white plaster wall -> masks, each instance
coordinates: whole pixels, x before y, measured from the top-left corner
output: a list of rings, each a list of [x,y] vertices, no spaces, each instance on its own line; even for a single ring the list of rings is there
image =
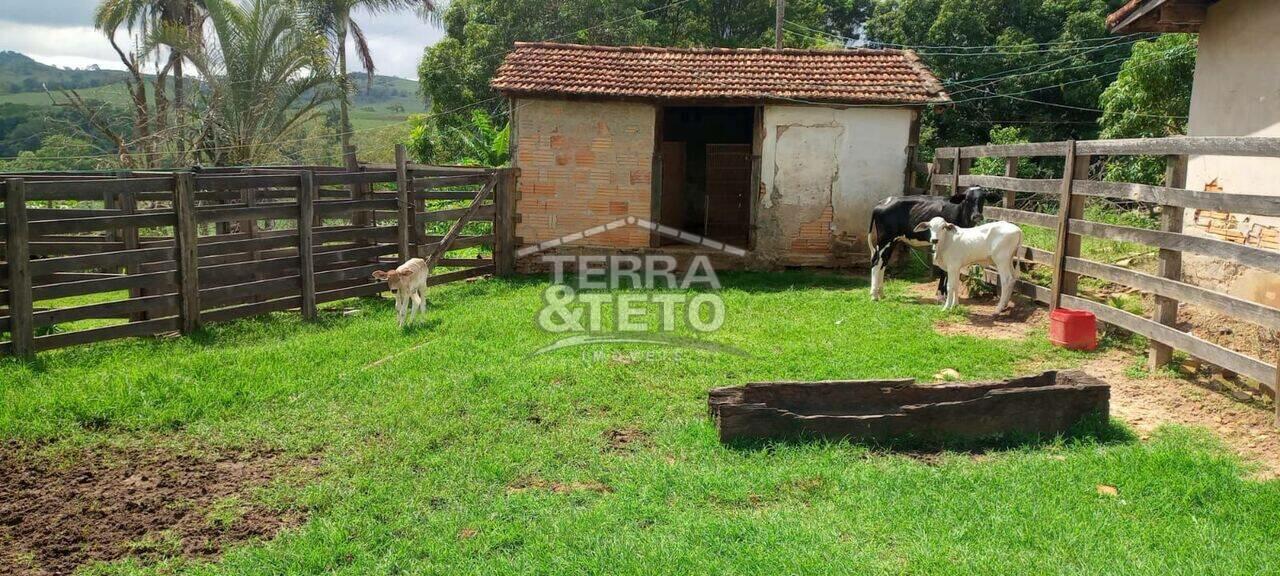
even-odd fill
[[[763,119],[762,178],[763,196],[759,204],[757,249],[767,257],[770,252],[785,252],[803,225],[819,218],[829,204],[833,209],[830,231],[837,248],[866,254],[865,238],[872,208],[884,198],[903,193],[911,124],[916,112],[910,109],[882,108],[855,108],[839,109],[810,106],[765,106]]]
[[[1201,32],[1188,132],[1193,136],[1259,136],[1280,137],[1280,7],[1275,0],[1223,0],[1211,6]],[[1201,190],[1216,180],[1224,192],[1280,196],[1280,158],[1193,157],[1189,164],[1187,188]],[[1226,284],[1237,295],[1280,307],[1280,277],[1201,257],[1188,256],[1186,274],[1189,280],[1214,285]],[[1266,218],[1236,214],[1237,226],[1245,234],[1256,225],[1280,227],[1280,218]],[[1184,229],[1195,234],[1194,210],[1188,210]]]

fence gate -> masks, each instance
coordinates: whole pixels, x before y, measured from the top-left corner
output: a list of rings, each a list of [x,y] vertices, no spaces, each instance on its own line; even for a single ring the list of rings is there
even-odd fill
[[[510,198],[514,181],[513,170],[410,165],[399,147],[396,165],[343,168],[300,166],[106,174],[18,174],[3,178],[3,217],[0,227],[4,258],[0,263],[0,354],[29,355],[39,351],[125,337],[196,331],[202,324],[292,309],[314,319],[318,304],[383,292],[386,286],[371,280],[372,271],[390,268],[410,257],[425,257],[438,269],[429,282],[435,285],[514,270]]]

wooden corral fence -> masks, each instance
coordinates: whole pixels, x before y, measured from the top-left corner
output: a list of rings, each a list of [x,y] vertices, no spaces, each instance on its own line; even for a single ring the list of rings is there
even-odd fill
[[[0,227],[5,257],[0,263],[0,354],[27,356],[40,351],[124,337],[193,332],[205,324],[296,308],[307,319],[315,318],[318,304],[379,293],[386,286],[372,281],[371,274],[418,255],[447,270],[433,272],[432,285],[513,271],[511,197],[514,187],[513,170],[410,165],[399,147],[396,165],[374,166],[350,162],[346,168],[299,166],[105,174],[2,174],[4,211]],[[492,255],[449,255],[450,251],[483,246],[492,248]]]
[[[1051,268],[1053,281],[1049,288],[1020,280],[1018,290],[1042,303],[1093,312],[1101,321],[1150,339],[1150,366],[1162,366],[1170,361],[1175,349],[1222,368],[1257,380],[1274,399],[1280,381],[1280,372],[1272,361],[1280,362],[1280,349],[1273,358],[1254,358],[1176,329],[1179,302],[1186,302],[1270,329],[1280,331],[1280,310],[1186,282],[1182,279],[1182,254],[1193,253],[1235,262],[1280,275],[1280,252],[1182,233],[1184,211],[1199,209],[1263,216],[1280,216],[1280,197],[1190,190],[1186,188],[1188,157],[1198,155],[1280,158],[1280,138],[1216,138],[1180,137],[1176,138],[1056,142],[938,149],[929,180],[934,191],[953,193],[969,185],[1005,191],[1003,207],[987,207],[986,217],[1056,230],[1057,249],[1049,251],[1026,247],[1020,259],[1027,264]],[[1091,180],[1090,167],[1097,158],[1138,155],[1164,157],[1167,165],[1164,186]],[[1081,237],[1086,236],[1136,243],[1158,248],[1158,272],[1152,274],[1081,258]],[[1141,202],[1160,206],[1161,230],[1151,230],[1084,220],[1084,208],[1087,197]],[[1136,289],[1155,296],[1153,316],[1146,318],[1079,296],[1077,286],[1082,275]],[[1060,157],[1064,159],[1062,179],[1018,178],[1019,158]],[[1058,198],[1056,215],[1015,209],[1016,194]],[[1003,158],[1006,170],[1002,176],[973,175],[968,173],[976,158]],[[1280,423],[1280,401],[1275,402]]]

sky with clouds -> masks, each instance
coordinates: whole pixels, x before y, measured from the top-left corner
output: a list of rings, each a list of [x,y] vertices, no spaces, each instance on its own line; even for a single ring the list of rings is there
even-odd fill
[[[60,66],[83,67],[96,64],[104,68],[123,68],[103,35],[93,29],[91,23],[93,11],[99,0],[0,0],[0,49],[21,52],[43,63]],[[443,31],[419,19],[412,12],[372,15],[366,12],[357,12],[353,19],[363,28],[369,41],[378,73],[417,80],[416,68],[424,47],[443,37]]]

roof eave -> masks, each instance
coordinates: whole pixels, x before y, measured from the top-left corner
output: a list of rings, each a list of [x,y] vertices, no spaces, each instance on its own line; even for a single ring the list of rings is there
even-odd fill
[[[686,97],[626,95],[580,94],[504,88],[494,86],[495,91],[508,98],[524,98],[595,101],[647,102],[652,103],[692,103],[721,104],[730,103],[746,105],[780,104],[820,106],[867,107],[886,107],[919,108],[953,104],[952,99],[947,95],[933,96],[920,100],[882,99],[833,99],[793,98],[777,96],[749,97],[721,96]]]
[[[1127,6],[1113,13],[1109,20],[1108,30],[1117,34],[1148,33],[1171,33],[1175,32],[1198,33],[1206,17],[1208,6],[1218,0],[1147,0],[1132,6]]]

